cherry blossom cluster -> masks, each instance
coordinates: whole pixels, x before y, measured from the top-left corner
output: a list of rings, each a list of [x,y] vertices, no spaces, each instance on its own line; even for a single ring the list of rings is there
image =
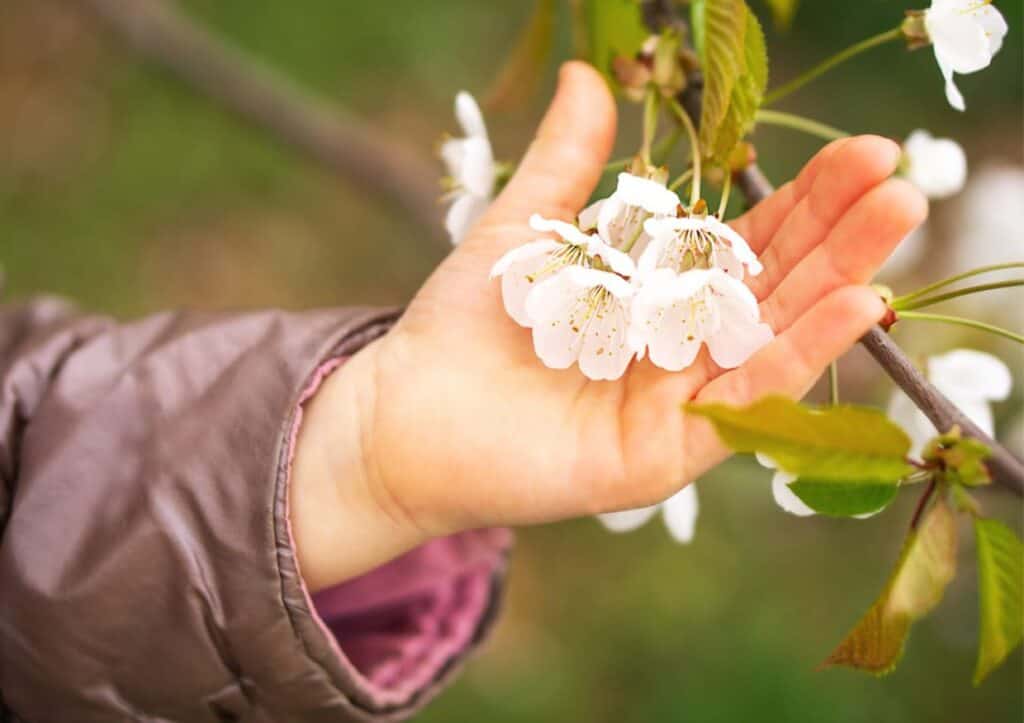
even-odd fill
[[[632,359],[647,356],[654,365],[677,372],[691,365],[705,344],[712,359],[723,368],[736,368],[773,337],[770,327],[761,321],[757,300],[742,279],[761,272],[761,265],[741,235],[719,219],[702,211],[703,203],[687,210],[677,195],[658,180],[622,172],[614,193],[581,211],[576,224],[533,216],[529,223],[535,231],[553,233],[507,252],[492,268],[491,278],[500,277],[505,308],[514,321],[532,330],[535,353],[546,366],[562,370],[575,364],[591,380],[613,380],[622,376]]]

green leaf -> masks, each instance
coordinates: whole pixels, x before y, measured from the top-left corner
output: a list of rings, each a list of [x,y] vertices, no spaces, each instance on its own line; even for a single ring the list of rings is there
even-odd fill
[[[695,37],[699,37],[700,58],[704,76],[704,85],[699,133],[699,141],[704,155],[709,156],[729,109],[734,88],[738,80],[746,71],[745,38],[748,25],[749,10],[744,0],[704,0],[701,13],[703,22],[695,27]]]
[[[752,12],[748,12],[744,41],[744,72],[738,77],[731,94],[728,108],[709,151],[705,148],[706,154],[719,163],[726,163],[737,144],[753,127],[755,116],[762,102],[768,79],[768,60],[763,32],[757,19]]]
[[[765,0],[771,12],[775,27],[781,29],[787,29],[790,27],[798,5],[798,0]]]
[[[947,586],[955,574],[957,546],[957,529],[955,515],[943,499],[939,499],[924,517],[917,530],[908,535],[899,561],[883,592],[854,628],[824,662],[823,667],[842,665],[882,675],[891,672],[901,657],[912,623],[932,610],[940,601]]]
[[[803,406],[785,397],[769,395],[746,407],[733,407],[720,403],[686,405],[686,411],[709,419],[724,442],[736,452],[760,452],[772,458],[780,469],[803,478],[821,482],[895,485],[914,470],[906,461],[911,442],[905,433],[876,409],[846,405],[816,409]]]
[[[536,0],[534,10],[528,23],[521,33],[512,51],[498,75],[488,94],[485,105],[492,109],[503,109],[517,106],[527,101],[536,88],[546,62],[550,56],[553,45],[557,6],[556,0]]]
[[[591,62],[614,85],[614,79],[611,72],[613,58],[620,55],[632,58],[639,50],[650,33],[643,21],[640,5],[636,0],[579,0],[581,4],[579,15],[583,28],[579,34],[585,47],[577,54]]]
[[[791,490],[806,504],[817,513],[835,517],[847,517],[875,513],[888,506],[896,497],[899,487],[891,484],[872,484],[825,481],[800,478],[789,485]]]
[[[995,520],[975,519],[974,526],[978,561],[980,624],[979,654],[973,683],[978,686],[989,673],[993,671],[1021,641],[1024,622],[1024,545],[1008,527]]]

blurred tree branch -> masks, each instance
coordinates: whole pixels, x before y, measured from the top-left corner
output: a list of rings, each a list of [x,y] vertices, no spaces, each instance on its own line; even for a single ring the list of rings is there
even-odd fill
[[[986,462],[996,483],[1020,496],[1024,496],[1024,462],[974,424],[966,415],[927,380],[885,330],[877,326],[859,340],[880,366],[940,431],[945,433],[957,424],[964,435],[979,440],[991,449],[992,455]],[[736,184],[752,207],[768,196],[775,190],[755,162],[735,175]],[[668,23],[677,26],[685,22],[678,14],[678,8],[672,0],[644,0],[643,11],[646,22],[653,32],[660,32]],[[702,78],[697,74],[687,78],[687,86],[679,96],[679,100],[697,127],[700,120]]]
[[[296,149],[358,187],[388,198],[407,210],[412,219],[437,242],[440,249],[448,246],[440,223],[442,215],[438,202],[440,193],[434,165],[392,135],[386,135],[305,90],[267,64],[226,42],[188,18],[174,3],[167,0],[82,0],[81,4],[102,20],[117,36],[146,59],[172,72],[182,81],[200,91],[245,120],[270,131],[277,140]]]

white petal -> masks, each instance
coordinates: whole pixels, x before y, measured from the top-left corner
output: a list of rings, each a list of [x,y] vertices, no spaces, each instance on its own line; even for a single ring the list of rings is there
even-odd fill
[[[910,134],[904,144],[904,151],[908,167],[906,177],[929,198],[938,199],[946,198],[960,191],[965,184],[967,173],[967,161],[963,148],[951,139],[935,139],[927,131],[917,130]]]
[[[650,213],[660,215],[674,215],[680,203],[679,197],[664,185],[655,181],[627,173],[619,173],[615,195],[623,200],[625,204],[642,208]]]
[[[629,299],[634,293],[633,287],[618,276],[607,272],[572,266],[564,269],[532,290],[526,298],[526,315],[532,321],[534,348],[539,358],[550,368],[561,369],[567,368],[580,358],[588,334],[596,328],[599,335],[606,335],[611,327],[603,327],[602,315],[609,316],[617,300]],[[607,364],[600,364],[596,369],[589,366],[596,356],[597,347],[593,347],[595,354],[588,354],[588,368],[583,372],[606,375],[615,369]],[[598,288],[605,290],[613,298],[607,303],[595,307],[594,294]],[[623,312],[622,342],[625,346],[626,320]],[[622,358],[615,354],[613,364],[621,364]],[[628,350],[625,362],[629,361]]]
[[[978,9],[974,12],[974,16],[985,32],[989,45],[989,53],[994,56],[1001,48],[1004,39],[1008,31],[1008,26],[1005,19],[997,8],[993,5],[989,4]]]
[[[487,138],[487,132],[483,117],[479,107],[472,95],[465,91],[457,93],[455,104],[455,115],[467,136]]]
[[[738,367],[744,363],[755,353],[773,339],[774,335],[770,326],[751,317],[746,303],[734,297],[722,297],[717,301],[721,320],[721,328],[706,341],[711,357],[721,367],[727,369]]]
[[[563,244],[547,238],[529,243],[511,250],[501,257],[491,270],[490,277],[502,276],[502,296],[507,313],[520,325],[528,327],[532,324],[526,312],[525,298],[534,287],[547,276],[539,276],[542,269],[551,262],[551,254],[563,248]],[[551,269],[549,274],[557,270]]]
[[[974,398],[980,400],[1004,400],[1009,396],[1012,385],[1012,379],[1009,368],[997,357],[983,352],[967,349],[957,349],[941,355],[928,358],[928,379],[947,396],[961,398]]]
[[[755,452],[755,458],[760,465],[769,469],[776,469],[778,466],[774,459],[767,455],[761,452]]]
[[[730,226],[713,217],[708,217],[707,226],[709,231],[728,242],[733,255],[742,263],[747,266],[749,274],[757,276],[764,269],[744,238]]]
[[[963,97],[955,83],[953,75],[953,68],[936,47],[934,50],[936,59],[945,82],[945,91],[948,102],[953,108],[962,112],[965,111],[965,101]]]
[[[658,509],[659,505],[596,515],[600,522],[611,532],[620,533],[631,531],[639,528],[652,518]]]
[[[460,185],[472,194],[489,199],[493,193],[496,175],[496,169],[493,158],[490,145],[486,138],[468,138],[463,141],[463,155],[461,167],[455,178]]]
[[[994,420],[994,416],[989,403],[983,400],[975,398],[958,398],[954,396],[949,396],[949,399],[973,422],[983,431],[991,436],[994,435],[995,429]]]
[[[465,139],[453,139],[446,140],[441,144],[440,155],[447,168],[449,175],[457,180],[461,175],[461,171],[466,151],[465,146]]]
[[[925,25],[937,56],[941,55],[945,61],[954,71],[963,74],[975,72],[987,66],[992,58],[989,41],[984,28],[969,15],[954,9],[928,10],[925,16]]]
[[[772,492],[774,500],[779,507],[790,514],[802,517],[815,515],[815,511],[807,505],[788,487],[795,477],[782,471],[778,471],[773,475],[772,484]]]
[[[537,214],[533,214],[529,220],[529,224],[534,230],[545,232],[555,232],[563,239],[571,243],[585,247],[590,243],[591,237],[572,224],[560,220],[552,219],[546,219]]]
[[[936,435],[937,431],[928,419],[902,391],[895,389],[890,398],[887,409],[887,415],[907,433],[911,440],[910,454],[919,457],[926,443]]]
[[[592,256],[600,257],[613,271],[624,276],[629,277],[635,273],[636,267],[632,258],[627,254],[606,244],[597,237],[592,237],[587,246],[588,253]]]
[[[663,512],[665,523],[672,537],[677,541],[684,544],[688,543],[693,540],[699,509],[699,505],[696,487],[695,483],[690,483],[663,503]]]
[[[633,356],[633,351],[626,342],[630,319],[627,306],[619,298],[609,298],[588,325],[583,335],[583,343],[578,360],[580,371],[588,378],[594,380],[612,380],[621,378]]]
[[[486,210],[489,204],[489,200],[469,194],[459,194],[446,214],[445,225],[453,244],[457,244],[463,240],[475,223]]]
[[[584,231],[590,231],[596,229],[600,212],[608,199],[601,199],[586,207],[580,212],[577,218],[577,222],[580,229]]]

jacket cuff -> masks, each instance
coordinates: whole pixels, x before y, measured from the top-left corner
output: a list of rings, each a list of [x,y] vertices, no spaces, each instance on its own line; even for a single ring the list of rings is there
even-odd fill
[[[402,719],[412,714],[438,693],[488,633],[496,616],[512,533],[506,529],[475,530],[433,540],[363,575],[312,595],[304,583],[295,554],[288,507],[291,466],[305,406],[326,378],[352,354],[384,332],[391,324],[370,326],[344,340],[311,375],[296,404],[286,429],[278,472],[276,499],[280,565],[286,609],[306,653],[348,699],[353,713],[368,720]]]
[[[435,694],[492,626],[512,536],[507,528],[473,530],[432,541],[354,579],[310,595],[293,556],[306,609],[317,630],[317,644],[326,644],[345,675],[343,682],[354,702],[370,711],[402,710],[410,715]],[[347,355],[331,357],[314,372],[297,405],[287,443],[288,457],[282,471],[286,500],[296,442],[302,423],[304,406],[330,374],[343,365]],[[288,549],[295,549],[288,516]]]

